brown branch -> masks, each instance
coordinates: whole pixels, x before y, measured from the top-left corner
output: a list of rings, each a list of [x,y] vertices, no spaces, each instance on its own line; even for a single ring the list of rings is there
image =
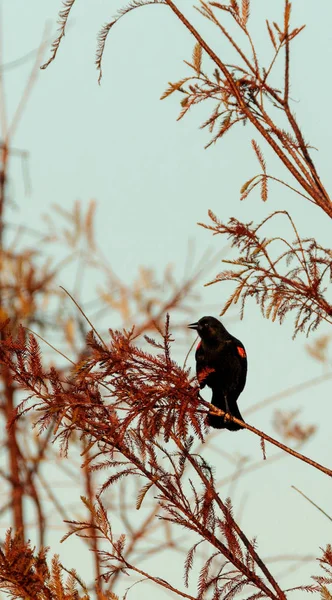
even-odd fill
[[[46,523],[44,513],[43,503],[40,498],[36,487],[34,478],[28,470],[27,476],[28,475],[26,484],[29,492],[29,494],[32,499],[34,503],[36,508],[38,528],[39,532],[39,547],[41,548],[45,546],[45,537]]]
[[[286,115],[298,141],[301,150],[311,172],[314,180],[317,185],[321,191],[323,196],[329,198],[328,194],[320,179],[318,175],[315,167],[310,155],[306,144],[303,137],[300,129],[287,103],[284,108]]]
[[[260,437],[283,450],[287,453],[310,465],[320,471],[331,477],[332,477],[332,470],[316,462],[302,454],[297,452],[291,448],[280,442],[268,435],[245,422],[240,420],[226,412],[211,405],[202,399],[202,401],[205,405],[209,407],[211,414],[214,414],[218,416],[224,416],[252,432],[256,435]]]
[[[304,194],[295,188],[288,184],[282,180],[276,177],[269,175],[265,175],[266,178],[273,181],[277,182],[283,185],[295,193],[301,196],[310,202],[315,204],[314,200],[308,196]]]
[[[39,68],[45,69],[55,58],[59,48],[62,39],[65,35],[65,32],[69,15],[74,4],[76,0],[63,0],[63,9],[60,11],[59,16],[58,25],[59,23],[58,35],[52,44],[51,57]]]
[[[301,495],[310,503],[329,519],[331,521],[332,521],[332,517],[327,513],[318,505],[314,502],[300,490],[298,488],[293,485],[291,487],[295,490]]]
[[[147,529],[151,524],[153,520],[156,516],[156,510],[158,509],[154,505],[152,509],[149,513],[141,525],[137,530],[129,529],[131,538],[126,548],[124,557],[127,561],[134,550],[137,543],[146,533]],[[114,576],[112,582],[112,587],[113,587],[120,572],[121,571],[117,571]]]
[[[289,0],[285,0],[284,19],[284,24],[285,46],[285,72],[284,79],[285,83],[284,88],[284,103],[287,104],[289,97],[289,22],[291,6]]]
[[[123,557],[123,561],[127,568],[130,569],[143,576],[147,579],[177,594],[177,595],[190,600],[197,600],[196,595],[195,597],[180,590],[176,588],[169,583],[163,579],[156,577],[129,563]]]
[[[273,138],[271,134],[267,132],[260,120],[254,114],[243,98],[240,90],[226,66],[215,53],[194,27],[177,7],[172,0],[164,0],[179,19],[195,38],[199,42],[201,46],[220,69],[228,83],[233,95],[236,99],[240,109],[254,126],[261,134],[281,160],[289,171],[309,195],[314,199],[316,204],[321,208],[332,218],[332,203],[329,197],[323,194],[320,188],[316,189],[311,185],[293,164],[282,149]]]
[[[207,12],[207,15],[202,9],[197,9],[199,13],[208,18],[219,28],[242,59],[243,61],[254,75],[255,77],[259,78],[259,71],[252,64],[228,31],[219,21],[215,16],[213,12],[208,5],[204,5],[204,7]],[[211,3],[212,7],[215,4]],[[238,21],[235,22],[239,25]]]
[[[7,431],[7,445],[9,456],[9,462],[12,484],[11,495],[12,501],[13,521],[14,527],[16,532],[20,532],[24,540],[25,524],[23,510],[23,499],[24,491],[20,473],[19,458],[20,454],[17,439],[17,426],[16,422]],[[6,403],[5,408],[6,422],[10,423],[14,413],[14,390],[10,373],[9,368],[3,365],[2,373],[2,377],[4,385],[4,391]]]
[[[49,31],[49,27],[46,23],[40,44],[37,51],[35,61],[33,66],[29,77],[15,112],[11,123],[9,126],[6,138],[8,139],[12,138],[14,134],[23,113],[23,112],[27,105],[27,101],[30,94],[34,86],[34,84],[39,72],[39,65],[41,60],[43,56],[46,45]]]
[[[8,123],[7,118],[6,95],[4,87],[3,74],[2,70],[3,60],[2,61],[3,55],[3,51],[2,44],[4,37],[3,32],[2,13],[2,9],[1,7],[0,18],[0,127],[1,125],[0,134],[5,140],[7,137],[7,129]]]
[[[192,524],[191,528],[216,547],[243,575],[263,592],[272,600],[286,600],[285,596],[282,591],[276,596],[265,584],[260,577],[245,564],[220,540],[206,527],[196,518],[192,512],[188,513],[188,509],[180,502],[180,498],[173,495],[167,484],[163,484],[162,479],[155,476],[155,474],[148,470],[126,446],[110,436],[105,437],[90,429],[90,427],[84,428],[81,424],[80,428],[90,435],[96,436],[99,442],[116,449],[122,454],[134,465],[159,489],[163,497],[171,502],[188,520]],[[151,577],[146,573],[137,569],[125,561],[124,556],[122,560],[129,567],[134,569],[155,581],[164,585],[163,580],[159,580]],[[214,489],[215,500],[225,514],[225,507]],[[262,565],[260,565],[263,570],[268,572],[267,568],[258,556],[253,547],[251,547],[251,552],[253,556],[257,556]],[[246,540],[249,549],[250,543],[244,534],[234,521],[235,526],[242,536],[241,539]],[[181,442],[177,443],[178,439],[172,434],[171,436],[180,448]],[[279,590],[278,584],[275,582],[274,589]],[[211,488],[210,482],[205,478],[207,485]],[[269,580],[274,580],[270,573]],[[173,592],[176,588],[170,588]],[[190,454],[185,454],[190,458]],[[95,429],[95,423],[92,428]],[[186,595],[184,597],[192,597]]]
[[[51,485],[48,482],[46,478],[44,478],[40,471],[37,473],[38,479],[39,479],[41,484],[44,488],[47,495],[49,499],[56,509],[61,517],[64,521],[69,520],[69,516],[66,512],[65,509],[55,495]]]
[[[101,578],[101,571],[98,536],[97,538],[96,533],[92,528],[89,536],[91,540],[91,548],[93,552],[94,559],[95,577],[95,592],[98,597],[98,594],[101,590],[100,586]],[[89,452],[87,449],[87,444],[83,440],[83,446],[85,453],[85,460],[83,469],[84,471],[86,496],[91,505],[92,505],[95,499],[95,493],[93,487],[93,475],[90,468],[89,461]]]
[[[224,515],[226,515],[231,521],[232,525],[255,562],[256,562],[275,591],[279,595],[276,597],[286,600],[286,597],[284,593],[280,588],[278,584],[265,564],[256,551],[254,547],[250,542],[244,533],[230,514],[215,488],[212,488],[213,495],[216,502]],[[211,489],[211,484],[190,454],[186,453],[188,460],[199,476],[207,489]],[[184,452],[186,451],[181,442],[177,437],[173,435],[172,438],[178,447]],[[217,410],[219,412],[225,412]]]
[[[116,447],[122,454],[142,471],[147,478],[155,484],[165,498],[166,498],[184,514],[193,524],[198,533],[213,544],[231,563],[255,585],[273,600],[277,598],[281,600],[286,600],[285,596],[247,538],[233,519],[232,522],[237,531],[248,550],[267,577],[273,587],[279,596],[276,596],[255,573],[237,558],[235,554],[195,517],[192,512],[188,515],[186,508],[181,503],[179,498],[173,496],[171,491],[167,486],[163,484],[161,479],[156,478],[154,474],[146,469],[128,449],[123,444],[119,445],[116,441],[105,438],[103,441]],[[186,455],[207,487],[211,490],[211,484],[197,467],[194,462],[191,456],[186,451]],[[226,509],[217,492],[213,489],[213,494],[218,505],[224,514]],[[171,437],[180,449],[184,449],[179,439],[171,433]]]

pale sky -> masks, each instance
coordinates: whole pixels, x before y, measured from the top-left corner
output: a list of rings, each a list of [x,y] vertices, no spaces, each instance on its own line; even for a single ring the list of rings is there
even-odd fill
[[[215,251],[224,246],[224,240],[197,226],[198,221],[208,222],[208,208],[225,220],[233,216],[257,223],[275,209],[288,209],[297,223],[301,235],[317,237],[322,244],[330,244],[331,235],[327,216],[321,211],[277,186],[272,187],[268,203],[262,203],[258,192],[240,204],[239,191],[241,184],[260,171],[249,141],[259,137],[248,127],[239,127],[209,149],[203,150],[210,134],[198,127],[210,113],[208,104],[192,109],[181,122],[175,121],[180,109],[179,98],[176,94],[161,102],[159,98],[170,81],[176,81],[189,74],[183,59],[190,60],[195,41],[165,6],[151,6],[133,11],[115,26],[108,39],[104,56],[102,85],[98,86],[94,62],[97,32],[125,3],[102,0],[76,0],[66,34],[55,61],[40,75],[12,144],[28,151],[32,193],[25,195],[19,163],[12,161],[11,195],[19,209],[11,210],[8,220],[39,226],[41,216],[55,203],[68,208],[77,198],[86,204],[92,197],[97,200],[97,229],[98,239],[115,270],[131,281],[141,264],[162,271],[169,262],[175,264],[179,274],[183,269],[189,239],[195,240],[197,257],[210,247]],[[299,553],[318,556],[322,547],[331,540],[330,522],[290,488],[295,484],[331,515],[331,484],[326,476],[291,458],[287,458],[243,477],[234,497],[235,507],[247,501],[240,521],[249,537],[258,536],[258,547],[262,555]],[[297,26],[307,23],[307,27],[294,43],[291,65],[293,107],[307,141],[319,150],[312,153],[326,188],[331,187],[330,145],[331,41],[332,3],[327,0],[318,3],[303,0],[293,3],[292,23]],[[241,411],[260,400],[322,373],[322,365],[309,358],[305,348],[308,342],[303,335],[292,341],[292,316],[281,326],[263,319],[257,306],[252,303],[241,322],[233,308],[229,330],[246,345],[249,363],[248,383],[240,399]],[[52,41],[58,11],[61,7],[59,0],[2,0],[2,63],[9,64],[39,45],[45,25],[49,21]],[[250,417],[249,422],[278,438],[271,424],[275,407],[285,410],[300,410],[300,421],[319,425],[318,433],[303,449],[305,454],[330,467],[332,454],[330,384],[324,384],[288,398]],[[283,1],[252,0],[253,35],[263,56],[270,52],[264,21],[267,16],[281,22]],[[197,288],[201,298],[197,311],[197,319],[215,306],[215,317],[232,288],[224,284],[203,288],[202,284],[222,269],[218,263]],[[13,115],[33,59],[19,68],[4,70],[8,114]],[[222,435],[219,444],[227,444],[227,453],[247,454],[257,461],[260,456],[259,441],[245,431],[242,435]],[[192,9],[189,0],[178,0],[177,4],[209,39],[216,51],[226,52],[226,42]],[[287,585],[303,583],[317,568],[314,561],[287,577]],[[268,171],[280,178],[284,169],[270,151],[266,151]],[[79,568],[82,561],[68,550],[71,541],[60,547],[67,565]],[[156,597],[151,585],[146,591],[146,598]],[[219,479],[223,474],[223,467],[218,463],[216,470]],[[314,336],[330,332],[323,325]],[[138,587],[128,597],[139,597]],[[49,543],[56,544],[56,531]],[[273,447],[267,447],[268,455],[274,453]],[[280,563],[273,572],[281,571]],[[228,486],[221,494],[229,494]]]

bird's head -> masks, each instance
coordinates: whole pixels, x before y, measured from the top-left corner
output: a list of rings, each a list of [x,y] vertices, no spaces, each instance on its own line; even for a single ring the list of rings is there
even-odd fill
[[[220,340],[220,337],[224,337],[226,331],[224,327],[221,322],[217,319],[211,316],[206,316],[201,318],[198,322],[188,325],[189,328],[196,330],[198,334],[203,341],[215,341]]]

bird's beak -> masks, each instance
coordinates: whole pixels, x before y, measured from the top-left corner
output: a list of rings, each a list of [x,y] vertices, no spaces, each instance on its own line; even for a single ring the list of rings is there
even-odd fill
[[[192,329],[197,330],[198,326],[198,325],[197,321],[196,323],[190,324],[189,323],[188,328]]]

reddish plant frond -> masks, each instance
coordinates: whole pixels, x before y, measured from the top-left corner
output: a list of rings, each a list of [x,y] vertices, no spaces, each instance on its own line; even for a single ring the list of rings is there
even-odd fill
[[[197,75],[199,75],[201,71],[202,55],[202,48],[200,44],[196,43],[194,47],[192,58],[192,60],[193,66],[196,71]]]
[[[133,331],[111,331],[108,346],[90,332],[87,338],[89,368],[77,369],[76,364],[66,379],[54,368],[48,372],[42,369],[38,348],[33,337],[19,342],[13,339],[1,345],[2,359],[20,385],[28,390],[38,414],[37,423],[42,430],[50,423],[55,423],[55,438],[59,439],[63,453],[67,453],[72,434],[80,436],[86,449],[84,465],[91,470],[112,470],[100,488],[97,505],[88,500],[83,500],[92,517],[87,521],[70,521],[70,530],[66,537],[74,533],[94,540],[97,531],[113,546],[110,552],[95,549],[106,569],[105,578],[113,576],[120,570],[136,569],[124,557],[124,538],[114,539],[107,515],[99,496],[108,488],[127,476],[137,481],[145,478],[145,485],[138,494],[137,507],[141,506],[147,492],[152,486],[164,520],[184,527],[207,541],[212,546],[212,553],[200,575],[199,592],[201,596],[207,588],[221,589],[231,597],[232,591],[251,584],[266,592],[269,587],[255,574],[256,560],[267,576],[273,588],[279,588],[250,543],[238,529],[232,516],[229,503],[223,504],[216,491],[211,467],[204,458],[193,452],[194,437],[203,440],[205,405],[188,373],[172,360],[171,353],[172,340],[167,317],[161,343],[153,342],[156,353],[152,354],[133,344]],[[214,556],[223,557],[222,564],[229,561],[233,566],[226,576],[222,567],[217,577],[209,571]],[[194,501],[190,503],[184,483],[189,469],[194,477],[189,483],[194,493]],[[238,540],[238,535],[253,560],[250,566]],[[216,523],[220,523],[226,542],[216,536]],[[191,561],[190,555],[184,569],[187,578]],[[28,373],[31,356],[35,357],[34,368]],[[227,584],[221,588],[221,579],[227,577]],[[61,585],[59,573],[56,578],[57,585]],[[171,442],[176,452],[168,449]],[[89,452],[94,447],[94,456]]]
[[[57,554],[52,559],[50,567],[47,563],[47,549],[41,548],[37,554],[29,541],[25,543],[19,533],[13,535],[10,529],[6,535],[5,541],[0,550],[0,589],[13,598],[19,599],[24,598],[42,598],[46,600],[57,600],[61,598],[71,600],[89,600],[90,596],[86,587],[74,570],[66,570],[60,563]],[[83,591],[83,596],[79,591],[77,584]],[[66,573],[65,582],[62,576]]]
[[[332,596],[332,547],[329,543],[325,549],[321,549],[323,553],[321,557],[317,559],[319,562],[321,568],[324,572],[324,575],[313,576],[312,579],[319,585],[315,587],[315,591],[319,591],[322,598],[329,600]]]
[[[176,91],[180,90],[181,91],[182,86],[191,78],[187,77],[182,79],[175,83],[173,83],[169,82],[169,86],[165,91],[160,98],[162,100],[166,98]]]
[[[43,378],[45,375],[43,371],[41,360],[41,354],[39,345],[36,339],[33,335],[29,336],[28,348],[27,363],[27,367],[31,372],[35,378]]]
[[[236,124],[250,122],[269,145],[303,189],[305,194],[295,190],[299,194],[308,198],[332,217],[331,200],[321,183],[306,143],[295,118],[289,107],[289,61],[290,43],[304,29],[300,26],[289,32],[289,3],[285,3],[284,20],[282,25],[266,23],[274,51],[272,59],[265,65],[260,58],[252,37],[247,27],[249,12],[249,0],[242,0],[241,9],[237,1],[224,4],[217,2],[202,2],[197,11],[214,24],[234,50],[237,57],[235,64],[227,64],[217,55],[185,16],[171,0],[165,0],[180,20],[196,39],[197,43],[212,60],[214,69],[211,75],[196,69],[194,64],[184,61],[196,73],[185,84],[177,89],[187,95],[180,100],[182,108],[178,119],[182,118],[188,111],[190,107],[206,100],[211,100],[216,105],[202,126],[214,127],[218,120],[222,120],[218,133],[205,147],[209,146]],[[251,57],[213,11],[214,7],[230,14],[239,28],[243,31],[251,48]],[[285,62],[284,77],[281,85],[283,92],[270,80],[282,48],[285,53]],[[277,107],[285,124],[278,124],[270,107]],[[267,200],[267,179],[262,177],[262,199]],[[170,89],[169,93],[175,92],[175,87]],[[282,180],[283,185],[291,187]],[[273,28],[277,33],[277,41]]]
[[[265,441],[262,437],[260,440],[261,450],[262,448],[263,459],[266,460],[266,450]]]
[[[233,555],[239,558],[243,562],[244,558],[239,537],[234,527],[234,519],[232,513],[232,505],[229,497],[225,502],[224,520],[218,520],[218,525],[225,537],[229,548]]]
[[[189,585],[189,576],[190,572],[193,567],[195,554],[198,547],[202,542],[203,544],[203,540],[199,540],[201,541],[195,543],[189,551],[186,558],[184,566],[184,574],[185,586],[188,587]]]
[[[275,51],[277,50],[277,45],[274,33],[272,28],[268,20],[266,20],[266,24],[271,42],[273,46]]]
[[[262,176],[261,181],[261,198],[264,202],[267,201],[268,197],[268,185],[267,183],[268,179],[266,176]]]
[[[201,569],[199,575],[198,579],[197,600],[202,600],[204,597],[210,585],[210,580],[209,576],[211,567],[212,567],[212,563],[214,559],[219,553],[213,553],[207,560]]]
[[[283,411],[276,411],[273,419],[275,428],[284,439],[288,442],[291,440],[302,443],[308,440],[314,435],[318,428],[313,424],[304,425],[297,420],[298,411],[289,412]]]
[[[259,593],[256,593],[247,597],[246,600],[261,600],[259,599],[264,598],[264,594],[261,592],[257,592]]]
[[[242,0],[242,13],[241,17],[242,19],[242,23],[243,27],[246,27],[249,17],[250,11],[250,0]]]
[[[59,18],[58,23],[59,27],[58,31],[59,31],[58,35],[54,41],[53,40],[52,46],[51,55],[47,62],[42,65],[41,69],[47,68],[50,63],[54,60],[58,51],[62,39],[65,35],[65,31],[68,19],[72,8],[76,0],[63,0],[63,9],[59,13]]]
[[[266,174],[266,164],[261,150],[259,147],[259,146],[255,140],[252,140],[252,146],[254,150],[264,174]]]
[[[165,4],[165,0],[132,0],[126,7],[119,9],[112,21],[104,25],[100,32],[98,36],[97,45],[96,57],[95,62],[99,75],[98,76],[98,83],[100,83],[102,78],[102,61],[105,48],[106,41],[109,33],[111,29],[117,21],[128,13],[135,9],[145,6],[155,4]]]
[[[148,270],[142,270],[140,282],[132,294],[110,274],[107,290],[101,294],[110,307],[117,309],[125,322],[137,322],[130,313],[130,302],[148,318],[136,331],[110,331],[108,344],[104,343],[94,326],[75,301],[76,305],[94,330],[87,335],[86,346],[70,371],[44,368],[37,339],[16,326],[21,319],[28,325],[35,316],[35,293],[40,289],[44,297],[54,273],[46,269],[39,279],[31,263],[34,251],[19,258],[15,282],[8,285],[12,299],[21,309],[16,311],[2,310],[0,357],[8,393],[22,389],[29,395],[20,404],[13,419],[7,418],[7,425],[14,430],[16,418],[35,408],[40,432],[51,426],[66,455],[72,436],[81,440],[88,497],[82,500],[90,516],[86,521],[67,521],[72,529],[65,538],[74,533],[89,540],[97,562],[95,590],[100,600],[117,599],[114,593],[98,591],[99,582],[131,571],[143,580],[147,579],[180,596],[193,600],[192,596],[174,588],[164,580],[149,575],[128,560],[128,551],[134,543],[135,535],[126,543],[125,534],[115,535],[100,495],[129,477],[136,487],[138,509],[153,496],[153,517],[157,506],[165,525],[178,524],[206,543],[207,552],[198,576],[197,599],[230,600],[240,594],[251,600],[262,598],[285,600],[286,596],[255,550],[255,542],[249,541],[234,519],[230,500],[223,501],[217,492],[211,467],[195,450],[195,441],[203,441],[206,428],[204,421],[207,408],[190,373],[173,361],[169,318],[163,330],[164,302],[152,297],[157,286]],[[267,201],[269,180],[277,181],[318,206],[332,218],[332,205],[309,153],[310,148],[289,106],[289,72],[291,43],[304,27],[290,28],[291,1],[285,0],[282,22],[266,23],[273,56],[261,59],[248,27],[250,0],[230,0],[226,3],[201,1],[198,12],[215,25],[235,55],[235,64],[226,64],[213,50],[172,0],[132,0],[99,33],[96,61],[100,84],[106,42],[111,29],[120,18],[134,9],[151,4],[165,4],[196,39],[191,62],[185,61],[192,75],[169,85],[162,98],[178,91],[181,95],[180,119],[194,106],[208,99],[212,109],[203,124],[212,134],[208,147],[241,122],[253,126],[301,187],[304,193],[267,174],[264,156],[256,141],[252,144],[262,172],[246,181],[241,189],[241,199],[245,198],[259,185],[262,201]],[[233,304],[240,303],[241,317],[248,299],[254,298],[265,317],[282,322],[290,311],[295,311],[295,335],[301,331],[311,332],[324,320],[332,324],[332,306],[327,297],[327,284],[332,280],[331,251],[311,239],[301,239],[289,214],[278,212],[257,225],[232,219],[225,225],[210,213],[213,224],[206,227],[215,234],[225,234],[239,254],[213,282],[234,281],[237,287],[224,306],[223,313]],[[65,570],[56,556],[47,567],[45,550],[36,555],[29,545],[9,535],[0,554],[0,587],[15,597],[79,599],[90,600],[87,591],[73,570],[65,582]],[[93,204],[84,218],[77,202],[72,216],[63,211],[70,224],[62,234],[71,249],[76,249],[85,237],[89,251],[96,251],[93,233]],[[294,588],[332,599],[332,550],[328,545],[319,561],[324,574],[314,578],[315,585]],[[294,422],[294,414],[279,414],[275,421],[283,437],[301,442],[308,440],[315,428]],[[64,0],[59,17],[59,30],[44,68],[56,57],[75,0]],[[276,214],[284,214],[291,228],[291,237],[262,235],[262,229]],[[161,334],[161,341],[145,338],[151,348],[148,353],[134,343],[135,337],[155,327]],[[92,472],[108,471],[95,505],[90,478]],[[185,565],[185,584],[194,573],[193,560],[199,540],[189,553]],[[63,324],[67,341],[74,349],[73,320],[70,316]],[[202,52],[212,63],[211,73],[202,70]],[[246,424],[256,435],[261,434],[261,448],[265,459],[264,433]],[[173,282],[174,305],[178,307],[182,298]],[[226,27],[219,14],[230,18],[235,26],[231,31]],[[20,478],[13,474],[11,483],[14,493]],[[274,69],[282,55],[284,59],[283,69]],[[104,541],[106,550],[101,550],[96,539]],[[77,584],[81,585],[85,596],[78,595]],[[183,287],[183,298],[187,295],[189,284]],[[14,324],[5,318],[14,313]],[[11,272],[4,261],[4,273]]]
[[[236,259],[222,261],[232,266],[233,270],[223,270],[209,285],[222,281],[230,280],[236,282],[236,288],[224,306],[223,314],[233,304],[241,300],[241,316],[248,299],[254,298],[259,305],[264,316],[273,320],[277,319],[282,323],[288,313],[292,311],[296,313],[295,319],[294,336],[300,332],[310,333],[324,320],[332,324],[332,307],[326,296],[326,287],[329,282],[331,262],[331,251],[324,248],[313,239],[301,239],[289,214],[285,211],[276,211],[258,225],[251,223],[243,223],[233,218],[225,225],[212,212],[208,212],[213,225],[199,224],[216,234],[226,235],[233,247],[241,252]],[[273,218],[282,215],[289,222],[292,238],[295,234],[295,241],[288,241],[284,236],[268,238],[261,236],[261,229]]]

